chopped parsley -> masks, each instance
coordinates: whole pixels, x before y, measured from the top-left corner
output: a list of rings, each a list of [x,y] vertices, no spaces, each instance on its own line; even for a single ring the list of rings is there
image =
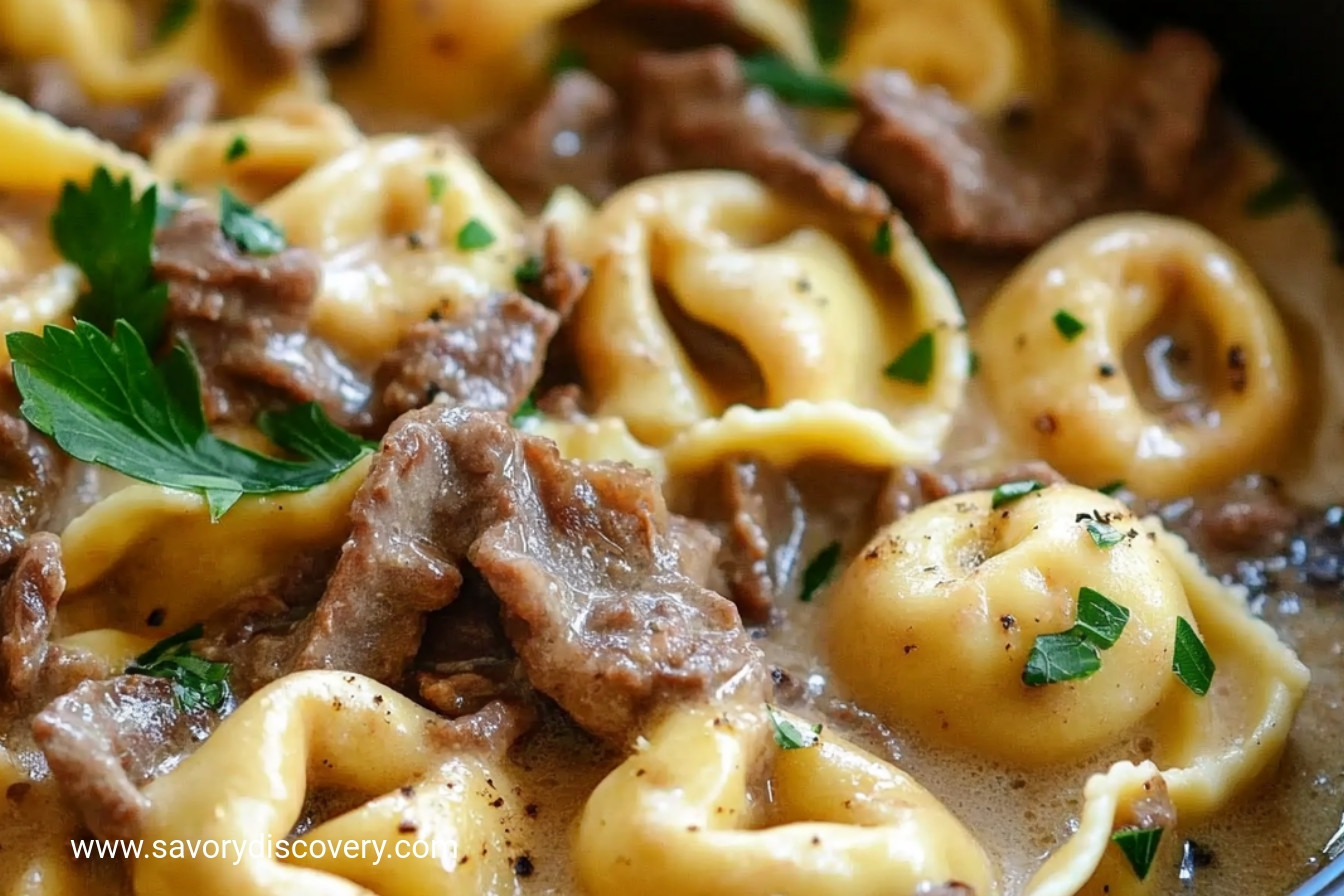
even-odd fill
[[[1104,485],[1098,489],[1099,492],[1108,496],[1113,496],[1126,487],[1125,480],[1116,480]]]
[[[106,167],[97,168],[86,190],[67,180],[63,185],[57,207],[50,220],[51,237],[61,255],[80,269],[89,287],[79,298],[75,307],[75,316],[108,333],[119,318],[127,321],[149,345],[158,345],[168,301],[167,286],[152,280],[152,243],[158,215],[157,188],[152,186],[136,199],[129,177],[114,181]]]
[[[847,87],[824,74],[803,72],[781,57],[766,53],[741,60],[741,68],[744,78],[749,82],[769,89],[785,102],[793,106],[838,109],[851,108],[854,103],[853,97]]]
[[[85,462],[101,464],[138,480],[200,493],[206,500],[212,519],[219,519],[242,495],[305,491],[336,477],[368,451],[368,444],[334,426],[317,405],[310,404],[261,418],[262,429],[281,447],[305,459],[296,462],[264,456],[213,436],[206,425],[196,364],[188,349],[180,343],[156,366],[136,329],[118,320],[111,338],[86,321],[76,321],[74,331],[49,324],[41,335],[13,331],[6,336],[15,382],[22,397],[21,414],[36,428],[53,439],[70,455]]]
[[[1306,188],[1300,179],[1290,171],[1282,170],[1274,178],[1250,194],[1245,201],[1244,210],[1249,216],[1257,218],[1269,217],[1287,209],[1301,199],[1306,194]]]
[[[1037,480],[1021,480],[1004,483],[995,488],[991,497],[991,509],[997,509],[1020,499],[1033,492],[1043,489],[1045,485]]]
[[[884,374],[887,378],[916,385],[926,385],[931,378],[935,359],[935,346],[933,331],[925,331],[918,336],[905,350],[884,369]]]
[[[825,65],[829,65],[837,60],[842,52],[844,39],[851,15],[851,0],[808,0],[807,6],[811,33],[814,47],[821,62]]]
[[[1052,319],[1056,329],[1066,341],[1072,341],[1086,329],[1085,325],[1069,312],[1061,309],[1055,313]]]
[[[1182,617],[1177,618],[1172,667],[1177,676],[1191,691],[1200,696],[1206,695],[1210,687],[1216,666],[1206,647],[1190,623]]]
[[[977,351],[971,350],[968,353],[968,359],[967,370],[968,376],[974,377],[978,374],[980,367],[980,357]]]
[[[241,251],[256,255],[272,255],[286,248],[285,234],[279,225],[263,216],[238,198],[226,188],[220,188],[220,226],[222,231]]]
[[[1120,543],[1126,537],[1124,533],[1107,523],[1097,520],[1088,520],[1084,525],[1096,546],[1102,549],[1108,549]]]
[[[231,696],[228,682],[229,664],[209,661],[191,654],[189,644],[203,636],[203,628],[199,624],[159,642],[134,660],[126,669],[127,674],[142,674],[170,680],[175,703],[182,712],[192,712],[202,709],[219,710]]]
[[[800,600],[804,602],[810,602],[815,594],[833,575],[841,553],[841,544],[837,541],[833,541],[818,553],[807,566],[803,573]]]
[[[517,428],[526,428],[530,422],[541,417],[542,414],[530,394],[512,415],[511,420],[512,425]]]
[[[520,290],[524,290],[529,286],[536,284],[541,280],[543,269],[543,260],[541,256],[534,254],[527,257],[514,271],[515,282]]]
[[[182,30],[197,11],[197,0],[167,0],[162,12],[154,27],[152,39],[155,44],[163,43]]]
[[[1142,881],[1147,877],[1157,853],[1163,832],[1163,827],[1155,828],[1127,828],[1114,832],[1110,840],[1117,845],[1128,861],[1137,878]]]
[[[815,746],[820,742],[820,733],[823,727],[820,723],[814,725],[808,730],[801,729],[791,721],[779,715],[773,707],[767,705],[767,715],[772,727],[776,744],[783,750],[792,750],[808,748]]]
[[[1023,684],[1035,687],[1090,677],[1102,668],[1100,652],[1113,647],[1123,633],[1130,616],[1128,609],[1113,602],[1093,589],[1082,586],[1078,596],[1075,625],[1067,631],[1037,636],[1022,675]]]
[[[485,248],[493,244],[496,238],[486,225],[476,218],[470,218],[457,233],[456,242],[458,249],[465,251],[472,251]]]
[[[225,161],[231,163],[240,159],[247,155],[250,149],[249,145],[246,138],[243,134],[236,134],[227,147],[225,154]]]
[[[1118,641],[1124,630],[1130,617],[1130,612],[1127,608],[1115,603],[1094,589],[1084,586],[1079,591],[1077,604],[1075,628],[1087,640],[1100,649],[1109,649]]]
[[[549,70],[552,77],[557,76],[571,70],[583,69],[587,67],[587,60],[585,55],[579,50],[571,46],[561,46],[549,62]]]
[[[872,252],[884,258],[888,257],[891,253],[893,248],[893,239],[891,223],[890,219],[884,219],[878,226],[871,244]]]
[[[433,204],[438,204],[442,199],[446,192],[447,186],[447,177],[443,172],[437,171],[432,171],[426,174],[426,179],[429,201]]]

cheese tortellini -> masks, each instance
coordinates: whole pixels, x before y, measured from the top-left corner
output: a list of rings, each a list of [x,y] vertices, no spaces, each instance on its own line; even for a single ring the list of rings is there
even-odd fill
[[[599,414],[623,417],[637,438],[665,448],[670,470],[692,470],[748,445],[784,466],[812,453],[882,465],[935,457],[964,391],[967,356],[962,314],[950,286],[901,221],[838,222],[791,204],[745,175],[723,172],[666,175],[637,182],[610,199],[581,231],[575,251],[593,270],[592,282],[575,312],[575,339],[579,361]],[[884,377],[884,367],[921,339],[932,352],[922,384]],[[885,258],[870,248],[880,227],[890,227],[891,251]]]
[[[575,857],[580,882],[592,896],[619,896],[643,889],[688,894],[835,896],[911,896],[954,881],[971,886],[978,895],[998,893],[996,876],[976,838],[935,798],[902,771],[822,731],[819,743],[796,749],[780,749],[770,738],[771,719],[759,709],[701,707],[683,710],[666,719],[639,749],[599,785],[587,802],[578,830]],[[773,797],[768,806],[754,805],[748,796],[749,777],[767,759]],[[775,720],[810,734],[811,727],[796,717],[776,711]]]
[[[1168,499],[1222,485],[1242,474],[1264,469],[1280,455],[1300,402],[1298,376],[1285,328],[1254,274],[1232,250],[1196,224],[1151,215],[1133,214],[1096,219],[1064,234],[1025,263],[994,296],[977,325],[976,340],[990,402],[1003,426],[1030,450],[1072,478],[1096,487],[1120,479],[1141,496]]]

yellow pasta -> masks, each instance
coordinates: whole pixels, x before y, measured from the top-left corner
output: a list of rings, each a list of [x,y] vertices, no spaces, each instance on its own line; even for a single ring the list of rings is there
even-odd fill
[[[577,835],[575,856],[580,882],[592,896],[617,896],[639,889],[688,894],[823,894],[910,896],[955,880],[983,894],[997,893],[995,874],[977,840],[929,793],[902,771],[824,732],[815,746],[789,750],[777,749],[769,738],[770,721],[763,712],[701,707],[681,711],[664,721],[640,748],[598,786],[586,804]],[[753,821],[747,798],[748,779],[765,754],[772,760],[772,804],[760,829],[748,829]],[[800,719],[781,712],[777,717],[809,734],[812,729]]]
[[[988,396],[1003,425],[1030,453],[1044,458],[1073,479],[1095,486],[1121,479],[1142,496],[1172,498],[1224,484],[1237,476],[1272,465],[1285,444],[1301,397],[1293,357],[1281,320],[1253,274],[1232,250],[1195,224],[1149,215],[1125,215],[1094,220],[1066,233],[1027,262],[994,296],[977,326],[976,340]],[[1084,328],[1074,336],[1066,336],[1056,318],[1063,312]],[[1171,344],[1191,357],[1183,365],[1158,355]],[[1130,359],[1135,350],[1146,353],[1146,363]]]
[[[815,451],[882,464],[934,458],[965,386],[966,354],[962,315],[950,287],[903,224],[891,222],[892,248],[888,258],[872,258],[871,244],[880,222],[836,222],[789,204],[744,175],[718,172],[668,175],[637,182],[610,199],[583,232],[576,253],[593,269],[593,279],[575,314],[575,336],[581,365],[600,414],[623,417],[637,438],[666,447],[671,468],[691,469],[747,442],[783,463]],[[925,336],[933,341],[933,358],[926,384],[903,383],[884,376],[884,366]],[[818,438],[831,425],[847,438]]]
[[[580,461],[623,461],[650,471],[660,480],[666,477],[664,457],[660,452],[641,443],[632,436],[623,419],[612,417],[571,421],[544,417],[522,424],[522,428],[550,439],[556,443],[563,458]]]

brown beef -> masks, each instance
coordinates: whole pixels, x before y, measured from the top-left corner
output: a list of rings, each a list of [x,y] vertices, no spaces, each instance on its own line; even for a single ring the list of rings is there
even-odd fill
[[[567,319],[589,284],[592,273],[591,269],[569,256],[566,249],[563,235],[556,225],[548,225],[545,230],[540,280],[536,285],[536,295],[532,297],[557,313],[562,321]]]
[[[234,46],[239,58],[246,58],[263,73],[282,74],[293,71],[308,57],[319,52],[349,44],[363,31],[368,14],[366,0],[220,0],[218,12],[227,38]]]
[[[33,534],[21,548],[13,571],[0,593],[0,686],[10,700],[22,700],[30,694],[47,660],[50,636],[57,605],[65,589],[65,578],[61,558],[61,543],[57,536],[44,532]]]
[[[873,507],[873,522],[877,528],[906,516],[924,505],[955,494],[995,488],[1009,482],[1035,480],[1046,486],[1066,482],[1066,478],[1043,461],[1031,461],[999,469],[977,469],[942,472],[911,467],[900,467],[892,470]]]
[[[642,52],[636,59],[622,95],[622,112],[627,131],[617,165],[626,180],[686,169],[728,169],[742,171],[805,204],[859,215],[886,217],[892,208],[882,191],[840,163],[824,159],[807,148],[787,122],[784,108],[768,90],[752,87],[744,80],[736,55],[723,46],[676,54]]]
[[[1291,535],[1304,528],[1304,521],[1283,493],[1279,482],[1267,476],[1248,475],[1213,493],[1180,500],[1165,506],[1154,503],[1148,509],[1161,515],[1166,523],[1189,540],[1196,551],[1214,566],[1250,557],[1260,557],[1283,550]]]
[[[316,253],[293,247],[267,257],[243,253],[222,233],[215,215],[202,209],[186,209],[156,235],[154,275],[169,286],[168,334],[188,341],[200,364],[207,417],[212,421],[250,421],[257,411],[284,402],[317,401],[336,422],[349,425],[368,399],[368,387],[326,343],[308,334],[308,317],[320,283],[321,267]]]
[[[435,402],[513,412],[529,394],[542,374],[548,344],[559,326],[559,315],[517,293],[500,293],[448,316],[415,324],[402,337],[396,349],[381,363],[374,377],[373,429],[380,434],[404,412]]]
[[[531,690],[502,625],[499,601],[473,568],[463,566],[464,582],[458,597],[448,606],[429,615],[420,652],[415,661],[417,689],[423,701],[445,716],[455,717],[474,712],[494,701],[502,700],[515,704],[526,702],[531,698]]]
[[[593,201],[603,201],[612,191],[612,155],[615,149],[618,125],[616,96],[608,86],[586,71],[572,70],[557,76],[546,95],[536,105],[484,137],[475,154],[486,171],[524,208],[535,213],[541,209],[557,187],[568,184]]]
[[[141,785],[172,770],[210,734],[219,718],[212,712],[181,713],[174,701],[171,683],[165,679],[139,675],[126,675],[103,681],[86,681],[64,696],[57,698],[33,720],[32,731],[45,756],[53,776],[80,810],[88,827],[100,838],[124,838],[137,836],[142,816],[150,806],[138,789]]]
[[[66,481],[69,459],[44,436],[20,417],[0,411],[0,568],[8,566],[28,536],[50,522],[53,508],[60,497]]]
[[[1119,203],[1157,204],[1171,199],[1184,183],[1204,134],[1218,71],[1217,56],[1205,40],[1187,31],[1160,31],[1116,87],[1103,87],[1103,94],[1081,89],[1073,100],[1089,113],[1063,163],[1020,158],[1009,152],[999,133],[937,87],[920,87],[902,72],[871,72],[856,90],[861,122],[846,148],[849,162],[882,185],[924,238],[998,249],[1033,249],[1076,222]]]

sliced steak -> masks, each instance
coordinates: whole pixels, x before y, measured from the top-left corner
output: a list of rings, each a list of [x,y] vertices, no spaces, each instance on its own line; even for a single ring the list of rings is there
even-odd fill
[[[61,559],[61,544],[58,536],[43,532],[32,535],[21,548],[12,573],[0,593],[0,685],[8,699],[22,701],[31,693],[48,657],[50,636],[57,605],[65,590],[65,577]]]
[[[560,227],[549,225],[545,228],[539,278],[535,282],[519,284],[529,296],[557,313],[562,321],[567,319],[589,284],[592,273],[590,268],[569,256]]]
[[[66,482],[69,459],[43,435],[18,416],[0,411],[0,568],[7,568],[28,536],[50,522],[53,508],[59,499]]]
[[[262,72],[277,75],[292,72],[308,57],[322,51],[343,46],[355,40],[363,30],[368,16],[367,0],[220,0],[218,11],[228,41],[232,43],[239,58],[247,58]]]

